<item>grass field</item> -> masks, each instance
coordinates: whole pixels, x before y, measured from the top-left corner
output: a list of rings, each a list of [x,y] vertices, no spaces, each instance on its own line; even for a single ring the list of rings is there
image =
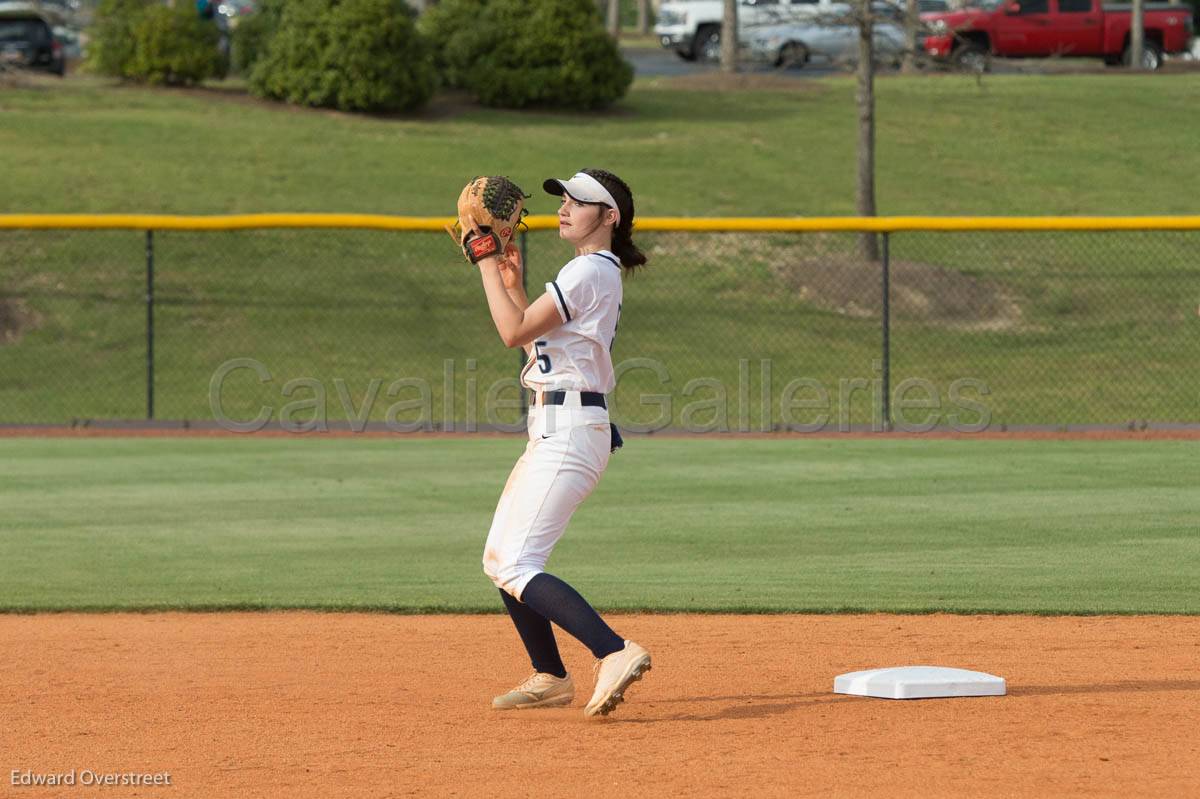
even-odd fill
[[[1200,500],[1194,480],[1194,441],[720,440],[640,438],[616,455],[597,492],[580,510],[549,565],[603,608],[663,611],[985,611],[1047,613],[1199,613],[1200,545],[1194,531]],[[0,439],[0,485],[4,486],[4,533],[0,538],[0,608],[7,610],[158,608],[287,608],[497,611],[501,605],[479,567],[482,547],[498,491],[521,446],[515,439]]]
[[[158,418],[211,420],[210,381],[222,363],[241,356],[258,360],[271,372],[271,382],[262,385],[248,370],[232,376],[221,395],[229,416],[244,420],[314,393],[306,390],[287,398],[283,388],[295,377],[321,381],[330,424],[347,422],[334,383],[343,379],[355,410],[362,407],[373,379],[380,389],[366,416],[381,423],[392,403],[417,397],[414,390],[389,400],[385,390],[399,378],[418,378],[429,388],[427,421],[468,419],[468,379],[477,385],[474,418],[485,423],[488,387],[515,376],[521,357],[502,347],[488,317],[477,279],[459,264],[444,235],[267,231],[223,234],[159,233],[156,239],[156,410]],[[1196,421],[1195,287],[1200,276],[1193,254],[1200,234],[898,235],[893,250],[913,271],[894,270],[891,344],[894,390],[909,376],[930,381],[937,394],[941,424],[949,422],[951,385],[962,377],[982,382],[989,393],[967,392],[985,407],[991,424],[1065,424]],[[627,282],[615,360],[648,359],[662,368],[662,380],[647,368],[627,372],[614,396],[621,422],[651,423],[659,414],[658,405],[640,406],[643,394],[671,396],[666,422],[677,428],[718,423],[737,430],[743,412],[750,429],[760,430],[767,406],[773,424],[846,420],[865,425],[880,408],[867,391],[842,392],[842,380],[879,380],[880,349],[877,268],[852,264],[850,236],[693,236],[658,234],[641,238],[652,258],[651,269]],[[145,412],[144,241],[133,232],[0,235],[0,256],[9,266],[3,281],[36,323],[16,339],[0,345],[0,422],[66,422],[76,418],[140,418]],[[530,239],[530,285],[535,297],[556,272],[563,247],[544,233]],[[826,408],[782,414],[785,389],[797,377],[817,381],[828,394]],[[687,407],[719,397],[712,380],[725,396],[718,412]],[[915,409],[902,418],[917,424],[930,412]],[[447,378],[457,404],[445,412]],[[763,389],[763,360],[771,362],[770,384]],[[961,414],[966,425],[981,421],[981,413]]]
[[[643,80],[610,112],[583,114],[496,111],[444,99],[421,116],[385,118],[305,111],[247,100],[237,91],[169,92],[117,87],[87,78],[33,89],[5,91],[1,97],[0,166],[5,176],[4,210],[27,212],[175,212],[342,211],[442,215],[448,212],[447,190],[489,163],[528,184],[590,164],[610,164],[633,184],[642,215],[817,215],[854,213],[854,83],[848,79],[787,82],[787,89],[752,91],[679,90],[671,79]],[[1098,214],[1193,213],[1197,208],[1188,181],[1200,171],[1200,154],[1184,145],[1200,126],[1200,75],[993,76],[977,86],[973,78],[953,75],[878,80],[878,195],[881,214]],[[534,211],[551,211],[551,201],[534,197]]]
[[[531,185],[541,176],[591,163],[616,164],[636,188],[639,214],[839,214],[853,211],[852,86],[847,80],[777,82],[772,90],[704,91],[667,80],[643,81],[610,113],[582,115],[492,111],[445,98],[421,116],[384,118],[298,110],[251,101],[232,88],[187,92],[149,91],[82,79],[0,95],[0,166],[7,178],[4,210],[116,212],[350,211],[446,214],[445,189],[464,179],[463,147]],[[893,276],[893,297],[915,297],[913,310],[893,309],[893,387],[912,376],[933,382],[946,424],[949,386],[962,377],[987,385],[985,404],[992,425],[1196,422],[1195,234],[931,235],[896,236],[892,255],[918,271]],[[457,391],[464,394],[469,358],[480,391],[515,373],[517,356],[499,346],[477,288],[442,236],[301,231],[157,236],[157,416],[172,419],[212,419],[208,390],[214,370],[233,357],[255,357],[273,373],[265,387],[244,373],[224,397],[231,414],[250,419],[261,405],[283,406],[283,385],[302,376],[322,382],[332,422],[345,421],[333,384],[344,379],[358,408],[372,380],[421,379],[430,386],[431,421],[446,419],[443,364],[455,361]],[[953,75],[880,80],[879,187],[881,213],[983,214],[1174,213],[1197,210],[1184,176],[1197,174],[1200,155],[1180,145],[1200,123],[1200,76],[1109,75],[969,78]],[[623,421],[651,422],[657,411],[639,406],[641,393],[671,394],[670,425],[739,424],[740,359],[752,364],[747,422],[756,430],[763,424],[759,361],[773,363],[769,423],[782,424],[783,389],[794,378],[815,379],[830,392],[829,417],[867,424],[879,406],[865,397],[839,397],[840,381],[879,378],[878,278],[873,270],[846,269],[851,237],[642,236],[654,268],[628,285],[616,358],[650,358],[667,368],[669,383],[641,370],[622,382],[614,403]],[[139,233],[0,233],[0,422],[65,422],[78,418],[139,418],[145,413],[144,242]],[[530,270],[535,293],[562,263],[562,247],[541,234],[530,238]],[[727,413],[683,414],[689,402],[715,398],[711,389],[685,390],[696,377],[724,386]],[[6,315],[25,317],[19,336],[4,331]],[[391,402],[381,399],[368,416],[382,422]],[[812,424],[821,413],[804,411],[791,421]],[[553,201],[534,197],[534,211],[548,211]],[[461,400],[449,418],[466,419]]]

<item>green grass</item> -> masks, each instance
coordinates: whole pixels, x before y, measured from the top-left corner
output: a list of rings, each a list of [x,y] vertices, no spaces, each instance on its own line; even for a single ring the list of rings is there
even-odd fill
[[[158,418],[211,420],[210,382],[220,364],[237,357],[255,358],[270,370],[272,381],[262,385],[246,370],[226,383],[224,406],[234,418],[251,419],[264,404],[278,414],[287,401],[312,397],[312,391],[284,396],[289,380],[308,377],[321,381],[330,424],[346,422],[334,382],[343,379],[357,408],[375,379],[381,390],[368,415],[380,423],[395,400],[383,394],[398,378],[417,378],[429,387],[429,421],[466,420],[470,379],[476,384],[475,418],[484,422],[487,389],[514,376],[520,357],[499,345],[477,283],[439,234],[261,232],[221,234],[166,233],[157,235],[156,390]],[[970,310],[944,320],[895,310],[891,337],[894,389],[908,377],[929,380],[937,394],[942,423],[949,422],[951,385],[963,378],[979,379],[991,393],[979,396],[992,424],[1064,424],[1195,421],[1200,338],[1193,336],[1196,234],[1034,235],[922,235],[896,239],[896,257],[963,274],[1019,309],[997,326],[976,324]],[[842,391],[843,381],[879,379],[880,324],[877,309],[861,315],[802,296],[786,278],[791,264],[841,258],[852,243],[849,237],[700,237],[662,234],[643,236],[653,267],[627,283],[615,361],[642,358],[662,365],[665,383],[646,368],[627,372],[615,395],[622,421],[651,423],[658,407],[640,405],[643,394],[668,394],[672,405],[664,417],[674,427],[715,422],[737,430],[743,410],[751,429],[761,429],[764,402],[759,362],[770,360],[769,419],[783,424],[784,390],[796,378],[816,380],[829,392],[825,410],[802,410],[789,416],[794,424],[814,423],[821,414],[866,424],[873,414],[869,391]],[[146,411],[142,244],[136,233],[41,233],[0,242],[15,295],[40,316],[38,326],[15,342],[0,345],[0,422],[62,422],[77,418],[138,418]],[[530,238],[530,283],[535,293],[554,275],[562,246],[540,233]],[[840,275],[833,266],[826,275],[845,287],[851,304],[871,308],[878,280]],[[716,380],[725,392],[720,414],[688,406],[718,396],[693,380]],[[444,362],[453,361],[455,408],[445,414]],[[740,361],[746,361],[746,403],[739,408]],[[927,414],[910,411],[905,417],[914,424]]]
[[[5,176],[4,209],[25,212],[163,212],[348,211],[444,215],[450,209],[454,187],[489,163],[532,188],[547,174],[567,173],[584,165],[609,165],[630,180],[643,215],[842,215],[854,212],[854,134],[852,80],[797,81],[791,91],[680,91],[667,79],[642,80],[610,112],[589,114],[499,111],[446,103],[420,116],[385,118],[315,112],[238,99],[236,91],[176,92],[114,87],[96,80],[69,80],[61,86],[6,90],[0,98],[0,168]],[[1200,169],[1200,154],[1185,145],[1200,127],[1200,75],[1105,76],[993,76],[978,87],[969,76],[891,77],[879,80],[878,175],[879,211],[884,214],[958,214],[1195,213],[1197,205],[1185,186]],[[552,201],[534,196],[533,210],[551,212]]]
[[[549,566],[604,609],[676,611],[816,611],[1103,613],[1200,613],[1200,541],[1194,533],[1200,498],[1194,479],[1194,442],[635,439],[614,458],[599,488],[578,512]],[[0,539],[0,608],[7,610],[269,608],[496,611],[500,604],[480,568],[482,546],[498,492],[522,445],[516,439],[259,439],[0,439],[4,526]]]
[[[0,161],[6,211],[176,212],[333,211],[445,214],[460,182],[487,163],[527,184],[589,164],[609,165],[630,179],[641,215],[821,215],[853,212],[853,84],[848,80],[798,81],[786,91],[684,91],[668,80],[641,81],[615,109],[598,114],[493,111],[444,99],[423,115],[386,118],[298,110],[247,100],[232,89],[180,92],[115,87],[90,78],[0,94]],[[465,392],[469,358],[480,390],[513,374],[516,356],[498,346],[476,283],[442,236],[323,232],[158,235],[157,389],[159,418],[211,419],[208,388],[215,368],[232,357],[256,357],[275,378],[266,387],[244,379],[226,396],[232,412],[249,419],[261,405],[283,406],[282,388],[291,378],[314,377],[326,387],[331,420],[345,420],[334,395],[334,378],[345,380],[358,404],[372,379],[421,378],[431,386],[432,420],[443,418],[443,362],[456,361],[457,392]],[[913,376],[933,381],[947,419],[949,386],[960,377],[983,380],[992,424],[1196,422],[1196,234],[928,235],[895,236],[893,257],[964,274],[1017,309],[998,324],[977,324],[969,310],[950,320],[893,314],[893,385]],[[970,78],[949,75],[879,80],[879,211],[886,214],[1193,213],[1198,208],[1186,185],[1200,170],[1200,153],[1183,145],[1200,126],[1200,75],[1108,75]],[[641,236],[653,268],[628,284],[616,358],[653,357],[668,369],[669,384],[635,371],[617,392],[617,410],[628,420],[649,422],[656,413],[637,404],[642,391],[672,395],[671,424],[684,424],[684,406],[712,391],[684,392],[691,379],[714,378],[726,388],[729,427],[738,426],[739,359],[752,362],[749,425],[761,425],[757,362],[774,364],[770,422],[781,423],[782,390],[792,378],[814,378],[830,391],[829,414],[865,424],[873,412],[864,397],[838,398],[841,380],[878,378],[879,317],[853,311],[877,294],[877,279],[855,279],[850,305],[815,301],[787,282],[786,267],[797,261],[841,258],[853,246],[850,236]],[[18,340],[0,339],[0,422],[62,422],[77,418],[136,418],[144,414],[144,243],[139,233],[0,233],[0,298],[17,297],[38,322]],[[529,269],[535,294],[567,256],[550,235],[531,236]],[[546,213],[554,201],[534,194],[532,210]],[[379,401],[370,418],[382,421],[389,401]]]

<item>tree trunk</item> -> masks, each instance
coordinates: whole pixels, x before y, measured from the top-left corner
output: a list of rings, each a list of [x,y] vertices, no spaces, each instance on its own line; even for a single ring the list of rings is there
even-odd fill
[[[1130,58],[1129,69],[1136,71],[1141,70],[1144,46],[1144,5],[1143,0],[1133,0],[1132,17],[1130,35]]]
[[[649,21],[650,17],[649,8],[650,0],[637,0],[637,29],[638,33],[644,35],[649,32]]]
[[[904,23],[905,45],[901,69],[902,73],[911,74],[917,72],[918,41],[918,29],[920,24],[918,0],[907,0],[905,8],[905,19]]]
[[[873,18],[869,0],[855,0],[858,20],[858,56],[856,101],[858,117],[856,206],[859,216],[876,216],[874,154],[875,145],[874,100]],[[880,260],[875,234],[863,232],[860,236],[860,254],[863,259],[872,262]]]
[[[607,17],[607,27],[611,36],[615,39],[619,39],[620,31],[620,0],[608,0]]]
[[[721,70],[728,73],[733,73],[738,71],[737,60],[738,39],[737,30],[737,13],[738,7],[737,0],[724,0],[724,10],[721,37]]]

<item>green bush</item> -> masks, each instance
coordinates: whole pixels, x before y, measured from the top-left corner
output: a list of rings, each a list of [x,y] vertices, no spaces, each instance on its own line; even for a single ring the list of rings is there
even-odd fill
[[[177,3],[177,8],[171,9],[154,0],[102,0],[97,8],[89,46],[88,69],[101,74],[154,84],[185,85],[223,75],[224,65],[219,48],[219,31],[211,21],[201,20],[192,3]]]
[[[442,0],[438,4],[428,8],[420,18],[418,26],[429,42],[433,53],[433,63],[443,85],[455,88],[466,88],[465,81],[466,70],[479,53],[471,49],[475,44],[476,37],[470,35],[483,11],[485,0]]]
[[[451,33],[441,49],[451,81],[471,91],[485,105],[514,108],[536,107],[590,109],[606,107],[625,94],[633,79],[633,71],[605,30],[594,0],[540,0],[532,5],[523,0],[486,0],[472,24],[459,24],[457,33]],[[460,8],[444,11],[455,19],[468,12]],[[464,6],[469,0],[444,0],[444,5]]]
[[[233,32],[231,54],[232,67],[239,74],[248,75],[256,62],[265,52],[270,39],[278,28],[287,0],[260,0],[252,13],[239,21]]]
[[[87,67],[90,71],[114,77],[128,77],[133,64],[135,48],[134,30],[144,12],[154,4],[154,0],[101,0],[96,9],[93,23],[89,32],[90,38],[87,57]]]
[[[249,74],[250,89],[259,96],[307,106],[328,107],[349,111],[386,111],[411,109],[429,101],[436,80],[428,45],[415,28],[410,7],[402,0],[291,0],[284,7],[277,30],[270,36],[266,51],[255,63]]]
[[[134,58],[126,77],[151,84],[186,85],[198,83],[208,78],[221,77],[225,67],[219,48],[220,33],[212,22],[201,19],[191,3],[178,3],[175,8],[158,5],[148,8],[143,12],[134,28]]]

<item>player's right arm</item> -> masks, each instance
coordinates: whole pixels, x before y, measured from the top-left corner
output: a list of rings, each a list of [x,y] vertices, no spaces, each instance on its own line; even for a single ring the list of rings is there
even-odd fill
[[[539,337],[562,325],[563,321],[555,301],[548,295],[543,295],[523,309],[515,303],[506,282],[514,282],[512,265],[519,262],[519,256],[506,251],[505,255],[492,255],[481,258],[477,263],[493,321],[505,346],[527,348]]]
[[[530,304],[524,285],[523,274],[523,264],[519,249],[512,247],[506,251],[499,268],[503,284],[507,293],[515,306],[522,311],[527,310]],[[528,358],[532,349],[532,343],[521,346]]]

